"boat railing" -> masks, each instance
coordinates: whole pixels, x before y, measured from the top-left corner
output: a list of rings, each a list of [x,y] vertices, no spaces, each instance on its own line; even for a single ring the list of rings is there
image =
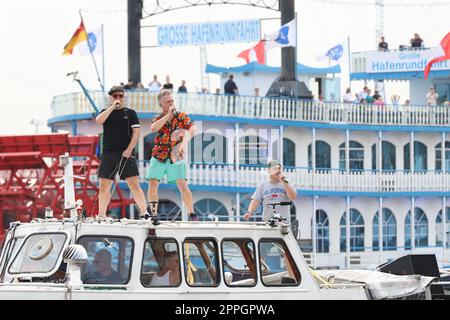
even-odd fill
[[[366,170],[352,170],[348,172],[342,169],[320,168],[315,169],[304,167],[287,167],[283,169],[288,179],[294,183],[297,188],[305,190],[330,191],[365,192],[444,192],[450,190],[450,173],[435,170],[423,171],[388,171]],[[262,181],[268,177],[266,166],[239,165],[237,169],[234,164],[203,164],[189,164],[187,172],[187,178],[190,185],[254,188]],[[149,164],[149,161],[141,161],[140,170],[141,182],[145,182],[144,178]],[[167,179],[165,178],[160,182],[167,183]]]
[[[410,254],[434,254],[439,265],[446,265],[450,259],[450,252],[438,246],[426,246],[406,249],[403,247],[396,247],[395,250],[374,250],[370,247],[366,248],[362,251],[353,251],[348,254],[345,251],[336,253],[328,252],[321,253],[315,252],[307,252],[313,258],[310,260],[314,263],[307,264],[314,269],[319,268],[324,268],[329,269],[329,266],[335,266],[337,268],[376,270],[376,267],[393,260],[403,255]]]
[[[204,94],[196,93],[174,93],[174,99],[178,110],[186,112],[191,115],[233,118],[257,118],[263,120],[280,120],[342,124],[377,125],[412,126],[445,126],[450,125],[450,110],[449,106],[399,105],[390,105],[358,104],[335,102],[326,102],[288,98]],[[83,114],[93,114],[94,110],[83,93],[77,92],[53,97],[51,108],[53,118]],[[144,91],[128,91],[126,97],[126,104],[139,113],[160,113],[160,108],[158,104],[156,94]],[[91,95],[100,110],[109,104],[109,98],[99,91],[92,91]]]

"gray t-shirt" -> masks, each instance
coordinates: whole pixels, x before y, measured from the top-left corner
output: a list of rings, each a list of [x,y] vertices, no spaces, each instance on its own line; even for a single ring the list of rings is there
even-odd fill
[[[273,215],[273,207],[267,204],[273,203],[291,201],[287,196],[285,189],[284,183],[280,182],[276,183],[272,183],[271,181],[263,181],[257,188],[251,199],[256,199],[262,201],[263,209],[263,213],[262,220],[265,221],[269,220]],[[286,218],[286,222],[290,224],[290,206],[276,206],[275,208],[277,213],[282,217]],[[289,182],[288,186],[296,192],[296,189],[292,182]]]

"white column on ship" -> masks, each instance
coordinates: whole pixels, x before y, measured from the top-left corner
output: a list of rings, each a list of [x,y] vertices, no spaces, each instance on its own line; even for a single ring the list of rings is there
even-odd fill
[[[235,177],[236,181],[235,181],[237,189],[239,189],[240,185],[239,180],[239,123],[235,123],[235,138],[234,136],[235,142],[235,155],[234,159]],[[235,213],[236,217],[236,221],[240,221],[240,198],[239,191],[237,191],[236,196],[236,211]]]
[[[410,218],[411,226],[410,230],[411,234],[411,249],[413,253],[415,246],[415,235],[414,231],[415,223],[415,200],[414,195],[411,199],[411,211]],[[414,166],[414,131],[411,131],[410,140],[410,174],[413,175],[415,167]]]
[[[350,266],[350,198],[348,195],[346,198],[346,207],[347,205],[346,212],[346,267],[349,268]]]
[[[446,197],[444,196],[442,200],[442,209],[443,237],[443,251],[445,254],[445,250],[447,245],[447,234],[446,221],[447,217],[446,212]],[[441,153],[441,166],[442,174],[444,178],[443,181],[445,181],[446,175],[447,174],[446,169],[446,148],[445,144],[446,140],[446,132],[442,132],[442,137],[441,146],[442,144]],[[445,188],[445,184],[444,182],[444,186]]]

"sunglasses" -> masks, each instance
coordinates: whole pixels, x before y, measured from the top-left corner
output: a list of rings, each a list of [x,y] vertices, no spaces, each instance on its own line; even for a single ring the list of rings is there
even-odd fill
[[[124,94],[114,94],[111,96],[115,99],[119,98],[120,99],[124,97]]]

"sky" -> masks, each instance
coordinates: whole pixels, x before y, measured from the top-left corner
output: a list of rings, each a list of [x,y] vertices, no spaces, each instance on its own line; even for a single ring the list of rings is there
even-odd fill
[[[0,119],[0,135],[17,135],[49,132],[46,122],[51,116],[51,103],[54,96],[81,91],[80,86],[65,74],[79,70],[78,76],[89,89],[96,90],[100,89],[92,58],[78,55],[62,56],[63,49],[80,23],[80,9],[88,32],[103,25],[105,52],[104,58],[106,87],[127,81],[128,76],[126,0],[24,0],[2,2],[0,13],[0,34],[2,41],[0,64],[0,83],[3,90],[1,105],[4,114]],[[300,62],[312,66],[324,66],[315,59],[319,53],[349,36],[351,51],[356,52],[376,49],[374,0],[296,0],[298,39],[297,55]],[[384,0],[384,35],[391,49],[407,43],[414,33],[419,33],[428,47],[437,46],[446,33],[450,32],[450,21],[447,16],[450,11],[450,0]],[[153,74],[157,74],[162,83],[167,74],[176,88],[184,78],[189,91],[193,91],[200,87],[200,51],[198,46],[167,48],[142,48],[142,83],[147,86]],[[141,26],[151,26],[168,24],[264,18],[261,24],[263,35],[272,33],[280,24],[280,12],[236,5],[222,4],[173,11],[141,20]],[[236,57],[241,52],[257,43],[240,43],[236,44],[211,45],[207,47],[207,63],[228,67],[245,64],[244,60]],[[155,44],[155,28],[144,28],[141,36],[143,44]],[[267,65],[280,66],[280,48],[267,52]],[[210,75],[211,91],[220,85],[219,75]],[[95,56],[99,72],[103,74],[101,56]],[[154,1],[144,0],[144,9],[150,10]],[[32,125],[33,120],[41,125]]]

